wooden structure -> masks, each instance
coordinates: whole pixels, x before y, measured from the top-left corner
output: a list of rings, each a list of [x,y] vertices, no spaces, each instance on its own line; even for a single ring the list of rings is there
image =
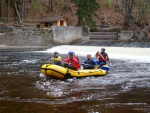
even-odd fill
[[[51,28],[51,26],[67,26],[67,21],[66,17],[60,16],[55,17],[43,18],[40,20],[39,19],[40,27],[41,28]]]

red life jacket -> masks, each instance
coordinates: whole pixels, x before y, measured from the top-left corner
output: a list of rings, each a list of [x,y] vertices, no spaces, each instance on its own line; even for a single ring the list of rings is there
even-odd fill
[[[75,57],[70,57],[72,58],[69,57],[63,60],[65,62],[71,63],[74,68],[79,69],[80,67],[80,65],[78,61]]]
[[[77,60],[79,64],[79,60],[78,56],[75,55],[76,60],[77,58]]]
[[[100,62],[104,62],[108,61],[108,57],[107,53],[103,52],[105,53],[100,53],[99,56],[99,58],[98,58]]]

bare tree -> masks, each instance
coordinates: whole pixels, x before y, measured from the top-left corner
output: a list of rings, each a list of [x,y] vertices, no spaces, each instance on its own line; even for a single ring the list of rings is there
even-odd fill
[[[14,7],[16,12],[19,19],[19,22],[22,23],[22,22],[19,12],[17,8],[17,5],[15,1],[14,3]]]
[[[48,5],[48,12],[53,11],[54,0],[49,0]]]
[[[114,3],[115,7],[118,7],[118,0],[115,0],[115,5]]]
[[[124,12],[125,22],[125,25],[129,25],[130,22],[132,18],[132,13],[134,0],[123,0],[124,8],[123,6],[124,10],[123,8]]]
[[[26,17],[26,0],[22,0],[22,19],[25,19]]]
[[[2,17],[2,0],[0,0],[0,17]]]
[[[44,17],[42,11],[42,7],[41,0],[38,0],[39,8],[42,19]]]
[[[9,23],[9,18],[10,6],[10,0],[7,0],[7,23]]]

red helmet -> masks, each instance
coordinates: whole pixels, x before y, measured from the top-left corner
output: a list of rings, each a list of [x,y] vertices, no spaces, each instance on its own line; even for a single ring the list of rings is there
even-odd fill
[[[89,56],[91,56],[91,54],[87,54],[87,58]]]

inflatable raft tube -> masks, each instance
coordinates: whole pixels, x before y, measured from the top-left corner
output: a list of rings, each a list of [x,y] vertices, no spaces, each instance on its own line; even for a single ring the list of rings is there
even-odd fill
[[[98,69],[91,69],[77,70],[79,71],[73,70],[66,68],[53,64],[43,64],[41,67],[41,74],[42,72],[45,76],[49,76],[60,79],[65,79],[75,77],[79,78],[82,77],[97,76],[103,76],[107,74],[107,71],[106,70]]]

